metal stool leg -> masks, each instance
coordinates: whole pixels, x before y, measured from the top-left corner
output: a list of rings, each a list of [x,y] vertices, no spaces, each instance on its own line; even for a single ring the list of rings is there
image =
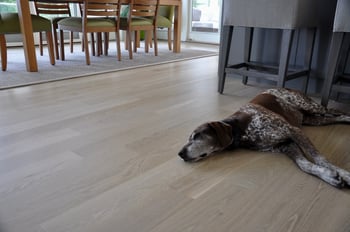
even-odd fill
[[[251,52],[253,37],[254,29],[252,28],[246,28],[245,33],[244,51],[244,63],[249,63],[251,60]],[[242,81],[244,85],[246,85],[248,80],[248,76],[243,76],[243,77]],[[247,70],[249,69],[248,67]]]
[[[335,32],[332,37],[328,59],[328,65],[326,73],[324,86],[322,92],[321,103],[323,106],[327,106],[328,104],[330,94],[333,82],[335,75],[335,71],[337,66],[339,54],[344,36],[344,33],[339,32]]]
[[[304,64],[305,69],[307,70],[307,74],[302,87],[302,91],[305,93],[307,93],[308,86],[311,69],[312,57],[314,46],[315,39],[316,35],[316,28],[311,28],[313,29],[307,29],[306,48]]]
[[[232,38],[233,30],[233,26],[223,26],[222,30],[220,46],[220,52],[218,68],[218,91],[221,95],[223,93],[225,82],[226,73],[225,72],[225,68],[227,67],[230,51]]]
[[[283,87],[285,86],[287,71],[288,73],[288,67],[290,55],[291,48],[294,32],[294,30],[290,29],[285,29],[283,30],[282,41],[281,50],[279,67],[277,85],[279,87]]]

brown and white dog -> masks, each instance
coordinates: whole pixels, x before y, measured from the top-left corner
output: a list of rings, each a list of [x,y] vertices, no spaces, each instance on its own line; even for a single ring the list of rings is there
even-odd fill
[[[350,115],[336,110],[326,108],[318,104],[300,92],[280,88],[282,89],[270,89],[260,94],[229,117],[221,121],[209,122],[201,125],[193,131],[188,141],[180,151],[179,156],[185,161],[197,161],[214,153],[226,149],[239,147],[252,149],[262,151],[268,151],[285,153],[294,160],[301,170],[316,176],[328,183],[339,188],[346,186],[350,187],[350,172],[342,169],[328,162],[318,151],[309,139],[300,129],[301,125],[310,125],[317,126],[338,123],[350,123]]]

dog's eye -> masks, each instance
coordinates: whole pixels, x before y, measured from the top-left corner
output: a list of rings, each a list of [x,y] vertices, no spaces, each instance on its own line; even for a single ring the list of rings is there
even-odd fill
[[[201,136],[201,134],[199,133],[196,133],[192,134],[192,139],[195,140],[200,138]]]

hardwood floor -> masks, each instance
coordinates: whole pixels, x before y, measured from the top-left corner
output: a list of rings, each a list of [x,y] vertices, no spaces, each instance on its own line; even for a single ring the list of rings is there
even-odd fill
[[[302,172],[285,155],[241,150],[224,152],[199,163],[191,164],[185,163],[178,158],[177,153],[193,129],[203,122],[221,119],[231,114],[263,88],[242,85],[240,80],[229,78],[224,95],[217,94],[217,56],[131,70],[9,90],[0,91],[0,232],[57,232],[61,231],[88,232],[175,232],[196,231],[200,232],[229,231],[249,232],[262,231],[274,232],[291,231],[350,232],[350,190],[340,190],[332,187],[318,179]],[[337,125],[321,127],[304,127],[305,131],[318,148],[329,160],[350,171],[350,125]]]

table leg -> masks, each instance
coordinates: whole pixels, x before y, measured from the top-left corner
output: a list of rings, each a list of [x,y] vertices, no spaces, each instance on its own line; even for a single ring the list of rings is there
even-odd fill
[[[37,72],[38,70],[37,61],[35,51],[34,41],[33,34],[32,24],[29,5],[29,1],[27,0],[17,0],[17,4],[18,12],[21,28],[23,39],[23,45],[26,63],[26,64],[27,71],[33,72]]]
[[[175,6],[174,15],[174,33],[173,31],[174,41],[173,52],[175,53],[179,53],[181,50],[181,28],[182,10],[182,1],[180,1],[179,5],[177,5]]]

